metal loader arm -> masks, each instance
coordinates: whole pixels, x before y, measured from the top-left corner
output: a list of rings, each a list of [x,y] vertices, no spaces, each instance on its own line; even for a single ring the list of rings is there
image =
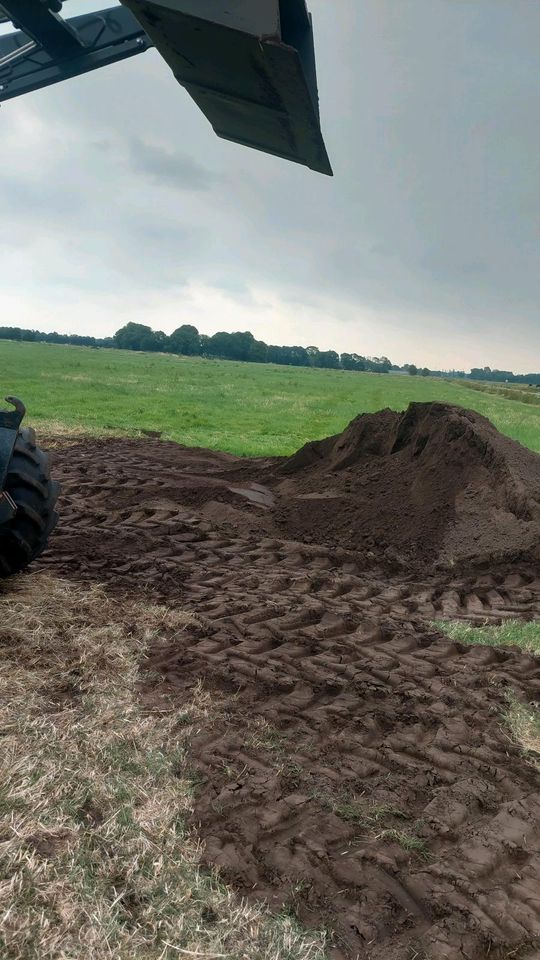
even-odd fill
[[[138,21],[126,8],[119,6],[65,20],[54,10],[37,0],[2,0],[1,9],[5,11],[4,21],[11,20],[18,30],[0,38],[0,102],[38,89],[118,61],[145,51],[153,44]]]

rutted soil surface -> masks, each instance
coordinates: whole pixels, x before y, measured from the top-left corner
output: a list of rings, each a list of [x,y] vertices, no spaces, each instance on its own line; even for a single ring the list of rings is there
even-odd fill
[[[512,956],[533,959],[540,953],[540,775],[511,742],[501,719],[510,690],[527,701],[540,701],[540,661],[522,654],[453,644],[431,625],[438,617],[496,622],[509,616],[540,620],[540,564],[538,557],[540,458],[505,439],[479,416],[436,405],[418,405],[405,416],[385,412],[355,421],[341,437],[313,444],[289,460],[248,461],[152,440],[90,440],[55,450],[56,470],[63,484],[61,525],[40,565],[63,576],[108,582],[115,591],[136,590],[162,602],[192,607],[199,625],[148,656],[161,682],[143,691],[149,703],[171,694],[181,707],[185,694],[200,678],[215,695],[215,717],[194,738],[191,761],[200,779],[194,820],[206,842],[206,855],[246,894],[293,906],[303,921],[335,931],[335,958],[484,960]],[[409,537],[412,513],[424,528]]]

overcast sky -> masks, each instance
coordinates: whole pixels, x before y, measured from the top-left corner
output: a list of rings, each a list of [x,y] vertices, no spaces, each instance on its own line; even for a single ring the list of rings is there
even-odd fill
[[[130,319],[170,332],[181,323],[194,322],[203,333],[249,329],[267,342],[312,345],[441,368],[489,365],[524,372],[540,369],[540,4],[535,0],[310,0],[315,23],[323,131],[335,174],[333,179],[218,139],[156,51],[4,104],[0,112],[0,323],[107,336]],[[75,0],[64,9],[67,16],[80,11]]]

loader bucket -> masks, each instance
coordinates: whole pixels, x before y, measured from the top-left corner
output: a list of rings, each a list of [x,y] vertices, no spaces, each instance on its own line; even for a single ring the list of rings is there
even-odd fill
[[[218,136],[305,165],[318,172],[333,175],[321,134],[311,17],[307,10],[305,0],[121,0],[137,18],[175,75],[207,117]]]

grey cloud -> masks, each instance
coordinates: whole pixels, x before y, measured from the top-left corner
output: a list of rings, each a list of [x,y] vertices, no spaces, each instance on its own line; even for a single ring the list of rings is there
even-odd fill
[[[203,190],[209,190],[219,178],[204,166],[185,153],[175,150],[166,148],[159,144],[149,142],[134,136],[131,141],[129,147],[130,157],[133,169],[154,179],[158,184],[169,185],[177,189],[198,191]]]

